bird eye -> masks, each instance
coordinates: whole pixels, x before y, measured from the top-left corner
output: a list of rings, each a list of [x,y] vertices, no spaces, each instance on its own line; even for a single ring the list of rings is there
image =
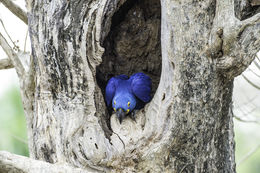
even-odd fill
[[[114,105],[116,105],[116,101],[114,101]]]
[[[128,102],[128,107],[130,107],[130,102]]]
[[[126,113],[129,113],[130,109],[128,109],[127,108]]]
[[[116,112],[116,108],[114,108],[115,113]]]

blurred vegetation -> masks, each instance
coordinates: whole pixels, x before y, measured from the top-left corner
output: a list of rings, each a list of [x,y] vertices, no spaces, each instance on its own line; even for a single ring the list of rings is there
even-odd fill
[[[260,146],[260,141],[259,132],[260,128],[259,124],[254,123],[250,123],[238,122],[236,119],[235,124],[235,128],[236,156],[235,154],[236,159],[237,173],[259,173],[260,171],[260,149],[259,144]],[[250,156],[247,155],[251,152]],[[242,162],[240,161],[243,160]]]
[[[28,151],[26,130],[26,126],[24,113],[21,99],[19,89],[14,87],[5,92],[5,93],[0,99],[0,150],[4,150],[21,155],[28,156]],[[250,123],[242,123],[235,120],[235,130],[236,152],[236,163],[243,159],[247,153],[248,153],[260,143],[258,132],[259,129],[259,125]],[[249,158],[245,159],[240,165],[237,165],[237,173],[259,173],[260,167],[260,147],[258,150],[252,154]],[[242,128],[239,127],[245,125],[249,128],[253,128],[253,130],[246,131]]]
[[[27,138],[26,129],[26,125],[22,102],[19,90],[17,87],[12,87],[6,91],[0,99],[0,150],[4,150],[7,151],[21,155],[28,156],[29,154],[28,149]]]

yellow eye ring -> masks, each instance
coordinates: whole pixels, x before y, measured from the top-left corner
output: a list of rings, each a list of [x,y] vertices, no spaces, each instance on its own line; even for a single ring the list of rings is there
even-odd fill
[[[126,113],[129,113],[130,109],[128,109],[127,108]]]
[[[128,107],[130,107],[130,102],[128,102]]]

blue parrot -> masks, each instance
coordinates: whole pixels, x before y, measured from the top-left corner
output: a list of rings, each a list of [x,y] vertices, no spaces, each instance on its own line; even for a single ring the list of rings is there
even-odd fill
[[[116,114],[119,120],[120,124],[125,117],[130,114],[130,116],[134,121],[135,119],[135,110],[137,110],[143,108],[145,104],[149,102],[151,99],[150,93],[151,91],[151,78],[143,73],[135,73],[137,74],[133,74],[130,78],[128,76],[124,75],[119,75],[110,79],[106,87],[105,96],[106,103],[108,107],[112,104],[112,107]]]

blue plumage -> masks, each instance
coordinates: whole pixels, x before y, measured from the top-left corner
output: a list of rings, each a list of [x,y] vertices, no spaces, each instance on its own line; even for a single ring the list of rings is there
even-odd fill
[[[128,114],[131,113],[136,109],[141,109],[145,104],[151,100],[150,92],[151,92],[151,78],[143,73],[136,73],[129,78],[125,75],[121,75],[114,77],[113,77],[109,80],[107,85],[106,88],[106,97],[105,97],[107,105],[108,106],[112,105],[112,107],[117,114],[118,117],[121,124],[122,119]]]

